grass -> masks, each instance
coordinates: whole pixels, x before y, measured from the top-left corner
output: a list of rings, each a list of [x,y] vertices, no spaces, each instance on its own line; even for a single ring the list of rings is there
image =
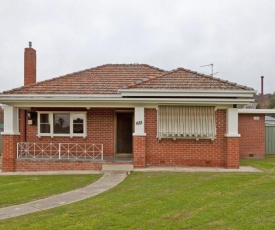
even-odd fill
[[[0,207],[3,207],[23,203],[34,200],[51,196],[51,195],[58,194],[71,190],[79,188],[89,184],[98,179],[101,175],[67,175],[29,176],[23,176],[0,176]]]
[[[133,173],[123,182],[116,187],[95,197],[66,206],[60,207],[50,210],[6,220],[0,222],[0,229],[124,229],[238,229],[274,229],[275,223],[275,156],[268,155],[265,160],[247,159],[241,161],[241,165],[250,165],[262,169],[263,173],[137,173]]]

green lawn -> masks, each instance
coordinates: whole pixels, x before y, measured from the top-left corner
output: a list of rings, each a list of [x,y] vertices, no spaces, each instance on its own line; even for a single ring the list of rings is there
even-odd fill
[[[36,176],[23,176],[0,176],[0,207],[10,206],[11,205],[23,203],[41,198],[44,198],[55,194],[59,194],[71,190],[86,186],[87,185],[98,179],[102,175],[58,175]]]
[[[262,169],[263,173],[137,173],[133,173],[124,181],[116,187],[95,197],[69,205],[42,212],[7,220],[0,222],[0,229],[105,229],[212,229],[275,229],[275,156],[267,156],[265,160],[248,159],[242,161],[242,165],[250,165]]]

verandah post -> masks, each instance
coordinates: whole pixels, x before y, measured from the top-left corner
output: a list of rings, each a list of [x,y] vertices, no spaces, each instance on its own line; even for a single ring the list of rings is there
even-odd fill
[[[17,156],[17,144],[19,141],[20,134],[19,131],[19,117],[18,108],[11,106],[4,106],[4,132],[0,133],[2,134],[3,149],[2,162],[2,171],[5,172],[13,172],[16,170],[15,165],[15,160]]]
[[[226,123],[226,135],[225,133],[226,141],[225,145],[226,155],[226,167],[229,168],[239,168],[239,160],[240,156],[239,149],[239,141],[240,135],[238,132],[238,109],[236,108],[228,108],[227,110]]]
[[[145,167],[146,163],[145,157],[146,153],[146,142],[145,123],[145,111],[143,106],[139,106],[135,107],[135,129],[133,134],[134,154],[134,167]]]

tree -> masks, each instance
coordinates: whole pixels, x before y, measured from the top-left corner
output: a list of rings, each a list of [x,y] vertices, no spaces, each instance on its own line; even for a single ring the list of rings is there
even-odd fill
[[[268,108],[271,109],[275,109],[275,97],[274,97],[270,99],[269,102]],[[271,114],[270,116],[275,117],[275,114]]]
[[[268,108],[270,109],[274,109],[275,107],[275,98],[271,98],[269,102],[269,104]]]
[[[4,121],[4,112],[2,107],[1,106],[0,104],[0,123],[2,124]]]

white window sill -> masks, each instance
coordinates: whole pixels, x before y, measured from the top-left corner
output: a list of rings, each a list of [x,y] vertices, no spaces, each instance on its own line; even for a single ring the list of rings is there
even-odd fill
[[[38,138],[45,137],[49,137],[53,138],[64,137],[74,138],[79,137],[85,138],[88,136],[86,135],[48,135],[42,134],[44,135],[37,135]]]
[[[198,140],[196,141],[201,140],[209,140],[213,141],[216,140],[216,137],[171,137],[173,136],[169,137],[165,136],[163,137],[158,137],[156,138],[160,140],[163,139],[170,139],[175,140],[179,139],[184,140]]]

